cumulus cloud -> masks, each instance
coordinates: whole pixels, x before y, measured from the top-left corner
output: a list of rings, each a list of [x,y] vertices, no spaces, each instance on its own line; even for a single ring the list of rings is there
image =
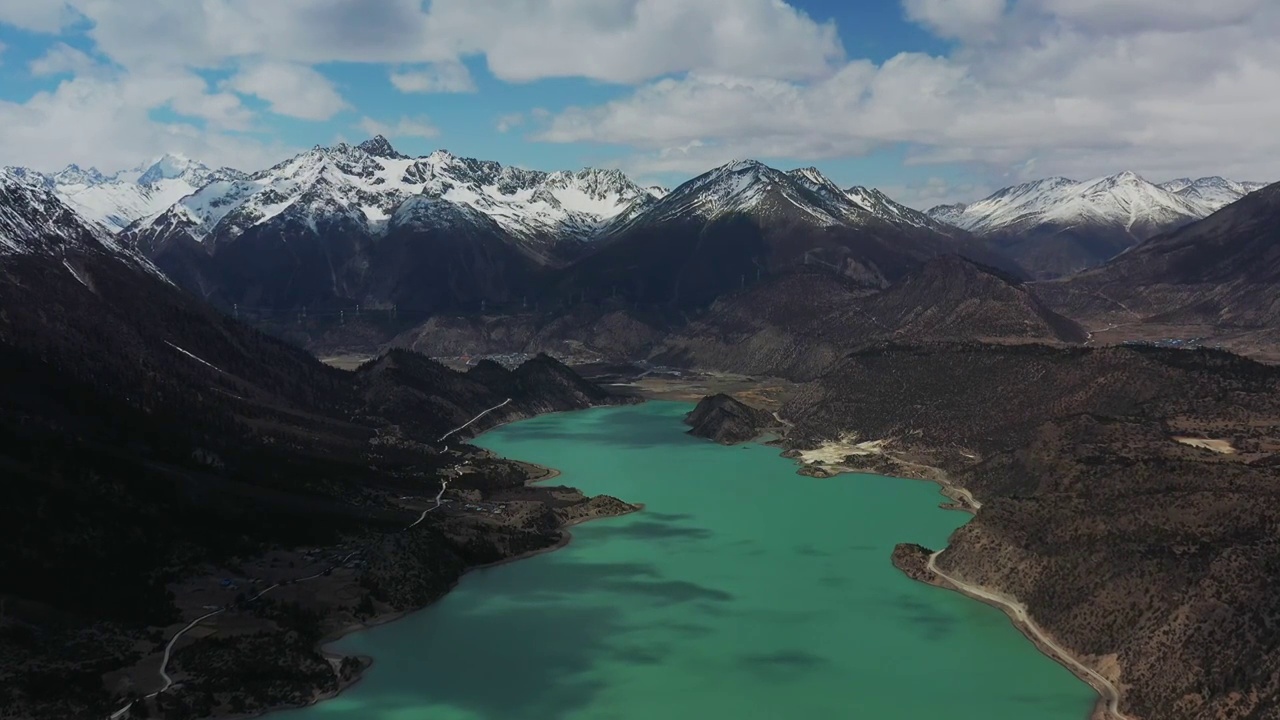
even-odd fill
[[[475,85],[461,58],[481,58],[495,77],[512,83],[567,76],[635,86],[618,100],[556,112],[529,110],[519,120],[539,138],[554,143],[592,142],[630,149],[628,165],[652,173],[697,171],[736,156],[818,161],[905,145],[910,164],[974,163],[991,177],[1028,172],[1085,176],[1129,168],[1154,176],[1217,173],[1265,179],[1279,175],[1280,139],[1272,130],[1280,101],[1269,89],[1280,86],[1280,5],[1270,0],[901,0],[903,17],[952,42],[944,55],[906,53],[879,63],[846,56],[835,28],[780,0],[277,0],[0,0],[0,21],[42,33],[74,26],[93,42],[92,59],[56,48],[30,68],[48,78],[70,73],[71,80],[24,103],[0,104],[0,152],[13,157],[40,118],[62,118],[82,111],[80,134],[101,140],[130,117],[155,138],[144,154],[167,150],[169,140],[206,132],[210,148],[241,156],[254,139],[229,132],[254,127],[255,117],[240,101],[245,94],[263,98],[274,113],[308,119],[327,119],[349,107],[341,92],[313,68],[323,62],[385,63],[393,83],[404,92],[471,91]],[[149,78],[164,78],[144,109],[132,115],[101,97],[86,105],[89,87],[108,95]],[[169,128],[148,119],[156,107],[167,107],[191,119]],[[231,80],[213,88],[199,78],[201,70],[231,71]],[[515,115],[495,120],[500,132],[518,127]],[[405,133],[431,124],[403,117]]]
[[[416,70],[400,72],[393,72],[390,77],[391,82],[400,92],[409,93],[466,93],[475,92],[476,88],[470,73],[466,66],[459,62],[447,62],[432,64]]]
[[[13,25],[24,30],[46,33],[56,32],[70,23],[76,18],[76,14],[68,4],[59,0],[0,0],[0,23]]]
[[[0,148],[7,162],[49,171],[73,162],[108,169],[130,167],[160,150],[177,152],[219,163],[250,168],[260,167],[295,149],[245,138],[237,133],[225,132],[226,126],[243,127],[249,116],[234,95],[210,93],[203,79],[186,73],[110,77],[79,77],[60,82],[54,90],[38,93],[24,103],[0,102]],[[150,117],[153,110],[166,107],[192,118],[190,122],[157,122]]]
[[[127,66],[167,63],[206,68],[239,58],[260,57],[275,62],[308,64],[342,61],[408,64],[454,62],[463,55],[483,54],[496,77],[516,82],[551,77],[582,77],[613,82],[634,82],[666,74],[703,70],[792,78],[819,76],[844,54],[834,25],[819,23],[780,0],[560,0],[545,3],[525,0],[435,0],[427,5],[420,0],[271,0],[207,0],[69,0],[92,25],[91,34],[104,54]],[[25,21],[50,26],[54,21],[41,17]],[[0,0],[18,6],[31,0]]]
[[[1060,21],[1091,32],[1107,34],[1128,33],[1147,31],[1190,32],[1247,22],[1270,4],[1270,0],[1188,0],[1176,3],[1158,0],[1037,0],[1030,4]]]
[[[988,39],[1002,18],[1006,7],[1006,0],[904,0],[903,5],[908,18],[927,27],[943,37],[966,39]]]
[[[500,116],[496,121],[495,128],[499,133],[507,133],[514,129],[523,125],[525,121],[525,117],[523,113],[513,113]]]
[[[402,117],[393,124],[385,123],[369,117],[362,118],[359,124],[360,129],[368,136],[381,135],[390,138],[405,138],[409,137],[432,138],[439,135],[439,130],[425,117]]]
[[[282,63],[259,63],[247,67],[227,81],[226,87],[239,93],[255,96],[267,102],[273,113],[308,120],[325,120],[350,107],[333,85],[324,75],[305,65]]]
[[[528,81],[549,77],[581,77],[627,83],[667,74],[698,70],[777,78],[819,77],[844,55],[834,24],[819,24],[793,7],[775,0],[565,0],[549,3],[532,3],[521,0],[495,0],[481,4],[468,0],[434,0],[428,24],[429,36],[457,38],[459,51],[484,53],[493,74],[508,81]]]
[[[887,146],[908,145],[912,164],[975,162],[994,174],[1025,167],[1028,159],[1037,158],[1034,172],[1087,177],[1130,168],[1157,177],[1215,173],[1264,178],[1280,175],[1280,137],[1270,130],[1280,112],[1280,98],[1266,89],[1280,86],[1280,6],[1240,0],[1172,12],[1176,19],[1152,20],[1128,30],[1090,31],[1105,12],[1140,17],[1149,0],[1110,0],[1093,4],[1062,0],[1026,0],[997,15],[997,26],[979,41],[971,15],[953,14],[983,3],[958,2],[943,16],[939,4],[908,2],[950,33],[974,38],[945,58],[906,52],[879,64],[854,59],[829,76],[810,81],[700,72],[647,83],[621,99],[595,106],[569,108],[556,115],[538,137],[549,142],[593,142],[636,149],[627,166],[653,170],[697,170],[707,163],[742,155],[812,160],[859,155]]]
[[[943,204],[974,201],[987,197],[998,188],[993,185],[968,182],[953,182],[944,178],[933,176],[920,181],[881,186],[878,189],[907,206],[925,210]]]
[[[348,107],[344,97],[314,67],[333,62],[381,63],[400,68],[390,79],[405,92],[470,91],[475,86],[460,59],[480,56],[500,80],[523,82],[552,77],[579,77],[614,83],[632,83],[695,71],[792,80],[822,77],[844,58],[835,25],[818,22],[781,0],[488,0],[482,4],[469,0],[271,0],[0,0],[0,21],[34,32],[54,33],[73,27],[93,43],[93,53],[116,78],[212,70],[233,72],[230,80],[197,96],[184,95],[168,103],[193,117],[214,119],[222,128],[249,123],[235,94],[261,97],[275,114],[314,120],[329,118]],[[47,77],[79,72],[73,64],[84,59],[63,50],[31,65],[33,71]],[[51,93],[5,109],[37,115],[55,110],[49,103],[71,102],[65,93]],[[167,132],[156,132],[149,154],[167,150]],[[86,115],[82,123],[107,126],[105,119]],[[9,135],[0,139],[0,153],[9,150]],[[185,132],[200,125],[174,127]],[[213,163],[224,159],[202,156]]]
[[[97,65],[93,59],[85,53],[64,43],[58,42],[49,48],[43,56],[32,61],[29,66],[31,74],[38,77],[65,74],[79,75],[94,73],[97,69]]]

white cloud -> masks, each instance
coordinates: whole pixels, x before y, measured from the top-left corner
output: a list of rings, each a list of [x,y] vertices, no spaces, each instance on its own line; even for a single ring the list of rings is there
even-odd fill
[[[908,18],[925,26],[943,37],[977,40],[989,38],[1003,16],[1006,6],[1005,0],[902,0]]]
[[[77,14],[66,3],[59,0],[0,0],[0,24],[9,24],[25,30],[46,33],[56,32],[74,20]]]
[[[635,82],[661,75],[695,70],[780,78],[819,77],[844,55],[834,24],[818,24],[797,9],[777,0],[580,0],[533,3],[522,0],[493,0],[482,4],[469,0],[434,0],[428,24],[430,37],[455,38],[460,52],[484,53],[493,74],[507,81],[528,81],[549,77],[583,77],[614,82]]]
[[[64,43],[58,42],[51,46],[43,56],[32,61],[29,66],[30,73],[38,77],[63,74],[84,75],[94,73],[98,65],[87,54]]]
[[[267,144],[225,131],[228,125],[243,126],[250,116],[234,95],[209,94],[205,81],[195,75],[171,72],[166,74],[80,77],[62,81],[52,90],[38,93],[24,103],[0,102],[0,154],[10,163],[53,171],[73,162],[109,170],[135,166],[140,160],[163,151],[179,152],[209,163],[251,168],[264,166],[295,150],[272,143]],[[194,122],[162,123],[151,119],[152,110],[168,107],[196,118]]]
[[[1270,4],[1272,0],[1183,0],[1179,2],[1159,0],[1036,0],[1030,4],[1060,20],[1081,29],[1104,34],[1129,33],[1146,31],[1191,32],[1247,22]]]
[[[514,129],[523,125],[525,121],[525,117],[523,113],[513,113],[500,116],[495,123],[495,127],[499,133],[507,133]]]
[[[934,176],[921,181],[881,186],[878,189],[902,204],[921,210],[926,210],[939,205],[960,202],[971,202],[987,197],[998,188],[994,186],[969,182],[954,183],[946,179]]]
[[[303,65],[283,63],[262,63],[249,66],[227,81],[226,86],[230,89],[243,94],[256,96],[269,103],[271,111],[277,114],[308,120],[325,120],[350,107],[327,78],[312,68]]]
[[[473,80],[466,66],[458,61],[432,64],[420,69],[402,72],[393,72],[390,77],[391,82],[401,93],[466,93],[475,92],[476,88]]]
[[[527,81],[550,77],[582,77],[613,82],[636,82],[661,75],[696,70],[789,78],[818,77],[844,55],[833,24],[821,24],[779,0],[485,0],[434,0],[428,5],[419,0],[205,0],[71,0],[93,25],[90,33],[104,54],[129,67],[160,64],[211,67],[246,58],[305,65],[336,61],[373,62],[398,64],[452,62],[468,54],[485,54],[490,70],[502,80]],[[6,3],[34,0],[0,0]]]
[[[1098,18],[1066,0],[1025,0],[1004,13],[991,34],[964,44],[950,58],[904,53],[878,65],[855,59],[830,76],[808,81],[703,73],[654,81],[615,101],[592,107],[571,108],[556,115],[538,137],[551,142],[590,142],[630,147],[637,152],[626,164],[645,171],[695,170],[740,155],[811,160],[860,155],[877,148],[905,144],[912,149],[910,163],[981,163],[994,175],[1024,168],[1027,159],[1038,158],[1033,172],[1084,177],[1131,169],[1156,177],[1209,173],[1263,178],[1280,177],[1280,137],[1273,132],[1274,118],[1280,117],[1280,97],[1269,90],[1280,85],[1280,5],[1234,0],[1215,6],[1200,2],[1196,11],[1172,11],[1178,18],[1131,31],[1089,32],[1083,27]],[[1150,0],[1108,0],[1104,12],[1136,15]],[[955,20],[947,27],[967,34],[977,25]]]
[[[567,76],[638,86],[620,100],[556,113],[529,109],[520,120],[545,141],[617,144],[634,152],[626,164],[652,172],[696,171],[739,155],[817,161],[906,144],[910,163],[979,162],[995,178],[1010,173],[1089,175],[1129,168],[1152,175],[1221,173],[1265,179],[1280,176],[1280,137],[1273,132],[1280,101],[1271,90],[1280,84],[1280,2],[1256,0],[901,0],[905,17],[956,43],[942,56],[907,53],[882,62],[846,58],[834,25],[817,21],[780,0],[275,0],[0,0],[0,21],[46,33],[74,24],[85,29],[98,65],[56,48],[31,67],[40,74],[74,73],[71,80],[24,103],[0,104],[0,152],[10,152],[28,137],[56,138],[26,124],[82,111],[85,136],[109,143],[107,127],[125,133],[127,147],[147,145],[146,154],[190,147],[205,132],[210,151],[240,157],[271,152],[232,131],[254,130],[255,119],[236,93],[260,96],[280,115],[326,119],[347,108],[343,95],[313,66],[342,61],[387,64],[393,81],[405,92],[470,89],[475,85],[460,59],[483,56],[494,76],[512,83]],[[156,82],[141,109],[114,106],[106,95]],[[194,119],[171,127],[151,121],[149,112],[163,106]],[[195,71],[210,69],[236,73],[222,88],[210,88]],[[431,123],[402,117],[403,132],[423,132]],[[508,132],[517,126],[514,116],[495,119],[497,129]],[[114,149],[85,146],[86,158],[113,154]],[[74,135],[78,128],[64,123],[57,131]],[[165,147],[174,137],[188,146]]]
[[[368,136],[381,135],[390,138],[405,138],[409,137],[432,138],[439,135],[439,129],[432,124],[428,118],[421,116],[417,117],[401,117],[395,124],[387,124],[369,117],[363,117],[359,123],[360,129]]]

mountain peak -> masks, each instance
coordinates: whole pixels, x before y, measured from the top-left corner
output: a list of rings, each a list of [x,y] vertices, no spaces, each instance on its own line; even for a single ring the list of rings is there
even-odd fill
[[[1116,174],[1098,179],[1088,184],[1092,186],[1114,187],[1115,186],[1131,186],[1154,185],[1135,172],[1126,170]]]
[[[94,167],[84,169],[73,163],[54,175],[53,180],[59,185],[91,185],[103,182],[106,178]]]
[[[748,171],[757,171],[761,169],[767,168],[767,166],[757,160],[749,159],[735,159],[718,168],[721,170],[730,173],[736,173]]]
[[[809,166],[810,167],[799,168],[791,170],[787,174],[815,188],[825,188],[838,190],[838,186],[815,167]]]
[[[408,157],[396,151],[389,141],[383,135],[379,134],[372,138],[360,143],[357,147],[372,156],[389,159],[408,159]]]
[[[167,153],[154,161],[144,169],[136,182],[142,185],[148,185],[167,179],[179,179],[190,173],[205,173],[209,169],[202,164],[180,154],[171,154]]]

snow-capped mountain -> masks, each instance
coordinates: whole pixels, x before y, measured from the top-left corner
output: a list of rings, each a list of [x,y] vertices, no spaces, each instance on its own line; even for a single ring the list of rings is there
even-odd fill
[[[166,211],[130,229],[130,233],[152,240],[182,230],[198,241],[233,237],[282,215],[310,224],[343,218],[375,234],[384,231],[400,204],[422,194],[480,212],[539,254],[554,253],[554,243],[587,240],[611,220],[663,194],[660,188],[641,188],[617,170],[584,169],[576,172],[547,172],[527,170],[494,162],[458,157],[442,149],[417,159],[398,153],[385,138],[379,136],[358,145],[319,146],[264,171],[245,177],[220,179],[181,199]],[[460,220],[468,215],[450,212],[435,215]]]
[[[924,213],[896,202],[877,189],[857,186],[841,189],[814,166],[789,171],[788,175],[817,194],[834,202],[842,208],[841,217],[856,222],[872,217],[893,224],[909,227],[926,228],[946,234],[953,233],[953,227],[938,222]]]
[[[7,256],[42,256],[58,260],[77,280],[84,281],[68,258],[87,255],[109,255],[154,275],[163,277],[162,273],[148,260],[131,248],[119,243],[112,235],[89,223],[58,196],[42,175],[6,168],[0,170],[0,262]]]
[[[809,178],[788,174],[753,160],[736,160],[683,183],[637,218],[649,223],[687,217],[698,217],[709,220],[731,214],[748,214],[762,219],[797,213],[820,225],[836,225],[841,224],[847,202],[840,190],[824,177]]]
[[[929,214],[976,233],[1007,231],[1048,223],[1077,226],[1088,225],[1122,228],[1137,235],[1197,219],[1204,214],[1201,208],[1190,200],[1151,183],[1130,171],[1084,182],[1057,177],[1040,180],[1004,189],[983,200],[960,208],[953,205],[930,209]]]
[[[902,206],[876,190],[856,186],[844,190],[813,167],[784,172],[754,160],[735,160],[686,182],[633,215],[611,225],[592,253],[568,269],[558,283],[570,296],[623,298],[641,304],[653,303],[685,308],[702,308],[725,293],[741,290],[750,280],[805,264],[821,265],[837,271],[867,289],[884,287],[930,258],[961,253],[981,262],[1022,274],[1018,268],[962,230],[936,222],[923,213]]]
[[[1277,229],[1280,225],[1280,182],[1254,191],[1205,219],[1151,239],[1099,267],[1042,286],[1045,298],[1072,315],[1100,325],[1111,323],[1196,326],[1196,334],[1206,326],[1220,329],[1224,345],[1252,353],[1275,342],[1280,324],[1280,305],[1276,301],[1276,289],[1280,284],[1280,255],[1277,251]]]
[[[1181,178],[1160,184],[1159,187],[1184,198],[1201,208],[1205,216],[1241,199],[1248,194],[1265,187],[1268,183],[1256,182],[1241,182],[1230,180],[1217,176],[1211,176],[1193,180],[1189,178]]]
[[[138,220],[160,213],[199,188],[216,179],[233,179],[242,177],[242,173],[228,168],[213,170],[202,164],[180,155],[166,155],[134,168],[106,176],[95,168],[84,169],[73,164],[54,174],[46,175],[24,168],[9,168],[10,172],[47,186],[84,218],[113,232],[118,231]]]
[[[1176,180],[1159,186],[1129,171],[1083,182],[1060,177],[1047,178],[1006,188],[980,201],[967,205],[940,205],[927,211],[930,217],[997,241],[1007,254],[1041,277],[1051,277],[1072,272],[1100,263],[1147,238],[1203,218],[1254,189],[1254,185],[1209,178],[1198,180]]]
[[[897,203],[878,190],[859,186],[842,189],[813,166],[784,172],[754,160],[735,160],[689,181],[664,196],[633,218],[649,223],[688,216],[697,216],[708,220],[732,214],[742,214],[765,220],[797,215],[820,226],[837,226],[878,222],[906,228],[923,228],[950,234],[955,229],[940,223],[923,213]]]

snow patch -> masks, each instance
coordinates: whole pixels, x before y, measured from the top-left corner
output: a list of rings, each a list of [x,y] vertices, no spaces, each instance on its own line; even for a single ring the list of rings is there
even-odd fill
[[[184,349],[168,341],[164,341],[165,344],[194,360],[220,373],[225,374],[222,370]]]
[[[1100,225],[1122,228],[1132,233],[1137,225],[1146,228],[1175,225],[1204,218],[1258,188],[1259,183],[1244,183],[1213,177],[1197,179],[1181,178],[1156,185],[1132,172],[1126,172],[1082,182],[1058,177],[1045,179],[1006,188],[978,202],[968,205],[948,205],[935,207],[927,213],[935,219],[978,233],[992,232],[1045,223],[1069,225]]]
[[[63,259],[62,264],[74,278],[87,288],[91,288],[89,284],[71,265],[66,259]]]

